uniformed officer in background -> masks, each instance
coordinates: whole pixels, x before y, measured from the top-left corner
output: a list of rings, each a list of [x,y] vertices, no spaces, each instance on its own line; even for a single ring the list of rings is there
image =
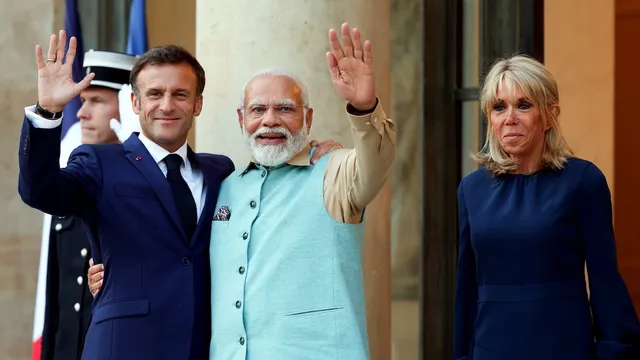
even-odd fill
[[[85,334],[90,320],[92,300],[85,277],[91,255],[88,239],[81,221],[73,217],[58,217],[45,214],[34,324],[34,359],[49,360],[77,360],[82,352]],[[82,105],[77,114],[80,121],[71,126],[61,143],[60,167],[65,167],[71,151],[82,143],[87,144],[109,143],[123,141],[134,131],[139,131],[139,121],[132,109],[130,97],[129,74],[136,60],[134,56],[114,52],[90,50],[85,54],[83,66],[87,74],[92,71],[95,75],[90,86],[80,94]]]

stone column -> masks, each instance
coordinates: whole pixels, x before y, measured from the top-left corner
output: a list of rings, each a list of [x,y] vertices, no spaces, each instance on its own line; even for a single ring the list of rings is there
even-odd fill
[[[390,0],[391,6],[390,22],[391,26],[391,112],[402,124],[398,127],[397,152],[391,179],[392,184],[391,207],[393,211],[391,218],[391,272],[392,294],[392,342],[393,356],[391,360],[408,360],[419,359],[419,343],[421,322],[419,304],[421,245],[422,172],[421,135],[422,118],[421,105],[423,101],[421,88],[424,81],[422,74],[423,61],[422,0]]]
[[[352,146],[348,122],[344,110],[344,105],[332,87],[324,53],[329,49],[327,35],[329,28],[339,29],[344,21],[360,29],[364,38],[372,41],[377,81],[377,92],[386,111],[390,113],[389,89],[390,85],[389,56],[390,52],[389,33],[389,0],[304,1],[286,0],[263,2],[236,0],[232,2],[213,3],[209,1],[196,1],[196,53],[207,73],[207,84],[204,96],[204,110],[196,122],[196,150],[228,154],[239,167],[249,160],[237,121],[236,112],[243,84],[251,74],[261,69],[271,67],[287,68],[299,75],[309,88],[310,104],[314,109],[314,123],[309,137],[319,140],[333,139],[348,147]],[[390,355],[390,189],[389,183],[368,209],[364,261],[369,333],[373,359],[388,360]]]
[[[0,151],[3,155],[0,159],[2,174],[0,178],[0,202],[3,206],[0,218],[0,309],[3,309],[0,324],[0,353],[4,359],[30,359],[35,295],[41,237],[42,214],[24,205],[17,192],[18,157],[17,156],[18,144],[24,113],[24,107],[35,103],[37,96],[35,49],[36,44],[41,44],[47,50],[50,36],[55,26],[61,26],[61,22],[57,20],[64,12],[55,7],[57,0],[26,0],[18,2],[2,0],[0,4],[0,42],[3,50],[0,56],[0,62],[4,70],[0,72],[0,105],[5,113],[1,120]]]
[[[149,47],[171,44],[180,45],[193,54],[195,54],[195,34],[196,0],[183,0],[179,1],[171,0],[154,0],[147,3],[147,12],[146,16]],[[194,147],[197,146],[195,142],[195,126],[189,131],[188,140],[189,144]],[[190,24],[186,27],[184,24]]]

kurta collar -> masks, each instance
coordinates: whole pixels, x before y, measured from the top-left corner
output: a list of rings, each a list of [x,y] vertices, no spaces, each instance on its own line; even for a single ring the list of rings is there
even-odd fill
[[[287,165],[305,167],[311,165],[311,147],[307,144],[302,150],[284,164],[276,166],[270,167],[268,168],[275,169]],[[259,165],[252,156],[251,160],[244,170],[240,175],[241,176],[253,169],[257,169],[261,166]]]

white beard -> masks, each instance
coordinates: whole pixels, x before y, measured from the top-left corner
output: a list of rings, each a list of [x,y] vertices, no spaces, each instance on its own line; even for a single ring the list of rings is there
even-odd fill
[[[246,145],[252,154],[256,162],[264,166],[276,166],[285,163],[291,159],[302,150],[308,143],[308,139],[306,129],[306,119],[304,119],[301,129],[292,135],[285,127],[278,127],[272,128],[262,127],[252,134],[248,134],[244,125],[242,130]],[[263,145],[256,141],[257,137],[267,133],[283,134],[286,138],[286,143],[275,145]]]

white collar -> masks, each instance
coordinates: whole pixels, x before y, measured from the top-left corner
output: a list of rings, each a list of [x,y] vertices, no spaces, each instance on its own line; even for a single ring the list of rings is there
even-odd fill
[[[144,135],[144,133],[140,132],[138,137],[158,165],[165,157],[171,153],[154,142]],[[190,163],[187,156],[187,151],[188,145],[186,141],[183,145],[173,153],[178,155],[182,158],[184,163],[187,170],[190,169]]]

